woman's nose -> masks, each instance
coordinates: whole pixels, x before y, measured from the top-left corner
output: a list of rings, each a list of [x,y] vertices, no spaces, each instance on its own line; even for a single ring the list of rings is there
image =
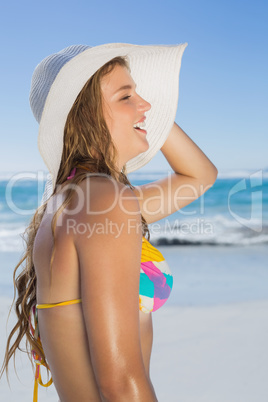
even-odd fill
[[[151,108],[151,104],[141,97],[140,96],[139,109],[140,109],[144,111],[145,112],[150,110]]]

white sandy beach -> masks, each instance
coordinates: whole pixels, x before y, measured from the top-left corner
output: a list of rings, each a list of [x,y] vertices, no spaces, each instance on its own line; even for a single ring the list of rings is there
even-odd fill
[[[268,301],[253,302],[233,304],[223,306],[170,308],[162,312],[155,319],[154,352],[152,358],[152,379],[160,402],[268,402],[268,383],[267,379],[268,367],[268,349],[267,345],[268,333]]]
[[[174,273],[174,287],[172,296],[165,307],[154,313],[154,344],[151,365],[151,376],[159,401],[165,402],[268,402],[268,349],[267,345],[268,333],[268,270],[266,266],[268,250],[264,247],[239,248],[231,247],[160,247]],[[0,382],[0,400],[4,402],[28,402],[32,400],[33,376],[27,357],[23,355],[18,360],[19,364],[18,371],[20,382],[16,377],[11,366],[10,390],[4,377]],[[6,296],[0,299],[0,357],[2,361],[6,336],[5,325],[10,298]],[[39,402],[57,402],[58,398],[52,386],[49,390],[39,387]]]

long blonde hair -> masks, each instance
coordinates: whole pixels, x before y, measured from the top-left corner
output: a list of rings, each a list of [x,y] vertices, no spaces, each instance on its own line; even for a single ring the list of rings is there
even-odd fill
[[[68,115],[64,131],[64,143],[62,157],[54,191],[52,195],[56,193],[56,187],[64,183],[69,175],[72,168],[77,165],[82,165],[88,170],[92,172],[104,173],[112,177],[116,180],[134,189],[125,173],[125,166],[120,173],[115,164],[117,153],[103,115],[101,85],[101,78],[112,71],[116,65],[124,66],[129,69],[126,59],[122,57],[116,57],[100,68],[87,82],[77,97]],[[47,207],[47,202],[37,209],[29,225],[23,235],[26,246],[26,250],[22,258],[16,266],[13,274],[14,288],[14,298],[11,309],[15,303],[15,310],[17,317],[17,322],[8,337],[4,361],[1,369],[0,376],[6,371],[8,377],[8,367],[10,360],[20,348],[21,341],[26,337],[26,351],[29,355],[30,350],[36,351],[46,364],[46,359],[42,348],[32,334],[30,328],[30,317],[32,309],[36,303],[36,275],[33,260],[33,248],[36,235]],[[58,217],[63,210],[70,203],[75,191],[73,186],[66,191],[66,198],[53,217],[51,225],[54,244],[50,263],[52,267],[55,251],[55,230]],[[73,178],[72,184],[77,185],[88,176],[86,171],[78,174]],[[143,235],[149,236],[148,226],[142,215]],[[24,266],[19,273],[19,268],[24,262]]]

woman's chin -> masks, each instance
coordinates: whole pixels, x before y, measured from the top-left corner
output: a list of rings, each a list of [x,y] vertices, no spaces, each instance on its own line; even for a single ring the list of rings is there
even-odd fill
[[[136,151],[135,153],[133,152],[132,155],[127,158],[127,162],[126,163],[131,160],[147,151],[149,148],[149,144],[145,137],[145,139],[141,141],[140,142],[139,147],[136,147]],[[132,152],[133,150],[134,152],[134,147],[132,147]]]
[[[145,138],[144,141],[143,140],[139,151],[136,156],[137,156],[145,152],[149,149],[149,144],[147,140]]]

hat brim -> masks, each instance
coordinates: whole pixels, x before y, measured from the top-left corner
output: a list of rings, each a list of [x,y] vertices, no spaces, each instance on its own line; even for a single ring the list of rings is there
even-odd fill
[[[152,105],[146,116],[146,126],[149,149],[127,162],[126,167],[127,173],[133,172],[147,164],[161,148],[166,140],[174,122],[176,114],[179,94],[179,75],[182,56],[187,44],[171,45],[135,45],[120,43],[114,43],[89,48],[76,56],[62,67],[52,85],[46,100],[40,123],[38,141],[39,150],[52,176],[53,190],[61,160],[63,148],[64,129],[67,117],[77,96],[90,77],[103,65],[116,56],[127,56],[131,70],[131,74],[137,86],[136,92]]]

